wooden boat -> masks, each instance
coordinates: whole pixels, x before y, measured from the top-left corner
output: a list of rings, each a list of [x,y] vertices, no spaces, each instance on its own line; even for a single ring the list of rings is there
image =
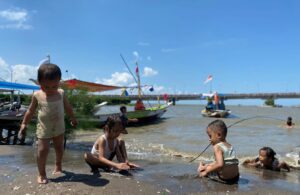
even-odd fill
[[[206,109],[203,109],[201,112],[202,116],[208,117],[223,118],[227,117],[232,112],[229,110],[210,110],[210,111]]]
[[[167,109],[172,103],[170,102],[163,105],[153,106],[146,108],[145,107],[142,101],[142,97],[141,84],[140,80],[138,64],[136,62],[136,77],[132,74],[132,75],[135,80],[137,84],[138,93],[138,97],[139,97],[135,105],[135,110],[133,111],[127,111],[127,115],[128,119],[138,119],[138,121],[134,123],[139,125],[151,122],[153,122],[160,118],[167,110]],[[108,117],[112,115],[116,115],[120,114],[118,110],[117,112],[113,113],[105,114],[100,114],[96,115],[94,111],[94,115],[98,117],[99,120],[101,125],[105,125],[104,124]],[[132,73],[130,70],[127,64],[122,56],[121,56],[130,73]],[[130,121],[128,125],[133,124],[133,122],[131,124]],[[100,109],[103,106],[99,106]],[[102,104],[105,105],[105,103]]]
[[[208,117],[223,118],[224,118],[230,115],[231,111],[230,110],[225,108],[224,99],[223,95],[219,94],[218,95],[216,91],[215,93],[206,94],[202,94],[202,98],[204,98],[207,100],[207,104],[205,108],[201,111],[202,116]],[[221,99],[219,102],[219,98]],[[214,102],[213,104],[213,100],[214,98]]]
[[[141,110],[127,111],[127,117],[130,119],[138,119],[138,121],[133,123],[134,122],[128,124],[130,125],[134,125],[133,124],[137,125],[141,125],[146,123],[150,123],[155,121],[161,117],[167,110],[167,108],[173,103],[169,102],[168,104],[160,105],[147,108],[145,110]],[[114,115],[118,115],[121,113],[115,112],[114,113],[104,114],[95,115],[98,119],[99,120],[101,125],[104,125],[105,122],[109,116]]]

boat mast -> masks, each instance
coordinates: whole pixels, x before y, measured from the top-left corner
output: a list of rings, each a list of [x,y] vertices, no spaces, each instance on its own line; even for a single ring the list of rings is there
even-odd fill
[[[138,62],[136,62],[136,73],[138,81],[138,96],[140,100],[141,98],[141,93],[140,78],[139,73]]]

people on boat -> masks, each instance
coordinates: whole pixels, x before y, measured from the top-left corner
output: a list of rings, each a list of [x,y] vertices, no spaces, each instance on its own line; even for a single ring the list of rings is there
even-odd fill
[[[215,107],[215,109],[218,110],[219,108],[219,97],[216,91],[214,94],[214,100],[216,109]]]
[[[127,123],[134,122],[138,122],[138,119],[136,118],[130,118],[130,120],[127,116],[127,107],[125,106],[121,106],[120,109],[120,117],[122,121],[124,128],[124,132],[121,133],[126,134],[128,133],[126,129],[126,126],[129,124]]]
[[[226,110],[226,108],[224,102],[224,98],[221,98],[219,105],[219,110]]]
[[[207,100],[206,111],[209,112],[213,112],[214,108],[214,105],[212,99],[208,97]]]
[[[168,94],[165,93],[163,97],[166,105],[168,102]]]
[[[253,167],[259,168],[272,170],[276,171],[280,171],[282,169],[287,170],[285,171],[290,171],[290,169],[289,165],[285,162],[284,161],[280,162],[277,158],[275,158],[276,153],[272,148],[268,147],[264,147],[259,150],[259,154],[257,158],[253,159],[246,159],[243,163],[243,165]]]
[[[139,98],[136,102],[135,106],[135,110],[145,110],[145,107],[141,99]]]
[[[108,117],[104,127],[104,134],[97,138],[93,146],[91,152],[84,153],[84,158],[86,162],[90,167],[92,173],[98,173],[100,168],[104,170],[109,171],[114,168],[118,170],[128,170],[132,168],[136,168],[140,166],[135,164],[128,161],[126,150],[122,150],[122,144],[117,139],[124,129],[122,121],[119,115],[113,115]],[[118,162],[114,162],[113,159],[116,155]]]
[[[227,127],[225,123],[221,120],[215,120],[208,125],[207,130],[208,137],[210,142],[213,146],[214,154],[214,162],[206,164],[201,161],[198,168],[198,173],[200,177],[208,176],[209,177],[213,177],[215,174],[220,181],[227,183],[237,183],[239,179],[239,171],[238,164],[239,162],[236,156],[235,150],[231,144],[226,141]]]

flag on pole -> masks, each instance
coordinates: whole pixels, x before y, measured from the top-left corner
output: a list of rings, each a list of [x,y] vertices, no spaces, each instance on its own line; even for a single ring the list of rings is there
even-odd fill
[[[205,84],[209,82],[213,79],[212,75],[208,75],[207,79],[204,81],[204,85]]]
[[[136,65],[136,75],[139,79],[139,70],[137,62]]]
[[[139,71],[138,66],[136,66],[136,75],[138,75]]]

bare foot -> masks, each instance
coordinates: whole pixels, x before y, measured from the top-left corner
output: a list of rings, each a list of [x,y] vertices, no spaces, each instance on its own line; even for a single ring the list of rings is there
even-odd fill
[[[37,179],[37,183],[40,184],[47,184],[48,182],[48,180],[46,176],[38,176]]]
[[[51,173],[54,175],[61,175],[62,174],[62,170],[55,170]]]

